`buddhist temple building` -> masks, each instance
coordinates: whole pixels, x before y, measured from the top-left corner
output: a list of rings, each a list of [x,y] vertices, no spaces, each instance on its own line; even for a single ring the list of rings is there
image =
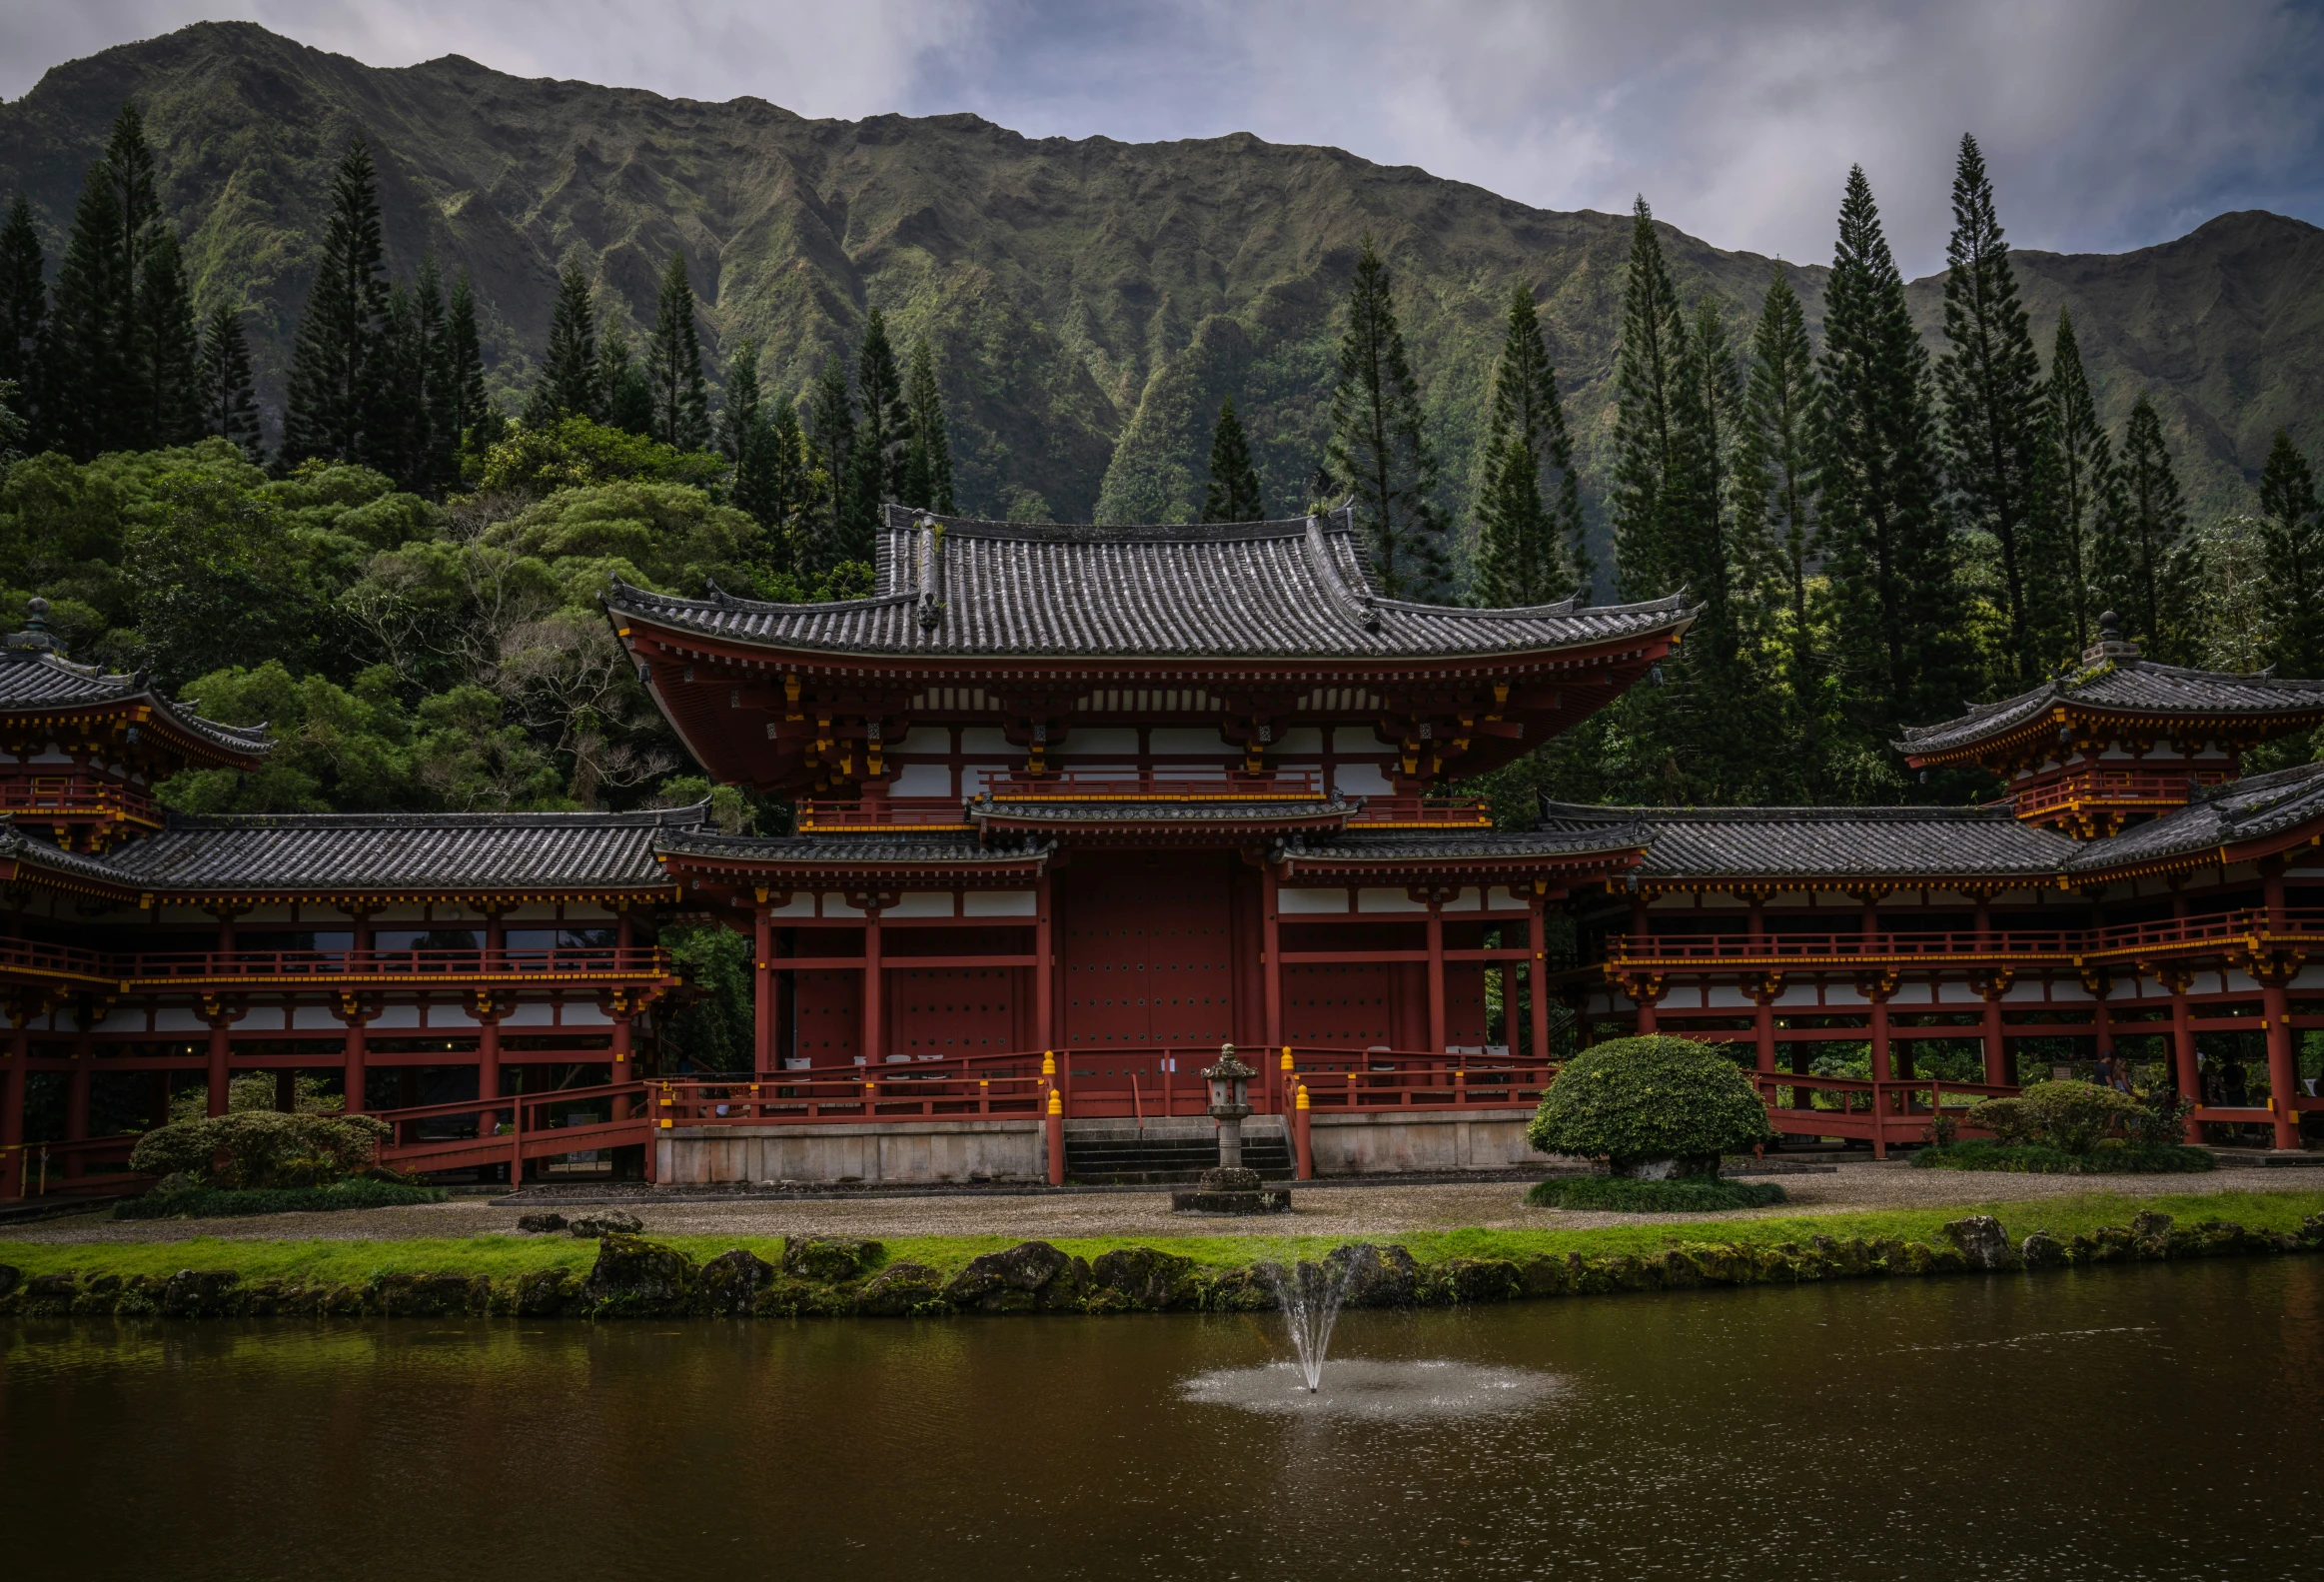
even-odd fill
[[[255,767],[268,735],[200,720],[135,677],[108,676],[58,657],[37,615],[0,658],[0,804],[11,934],[0,954],[11,1021],[0,1128],[15,1192],[35,1133],[60,1150],[165,1114],[171,1092],[201,1087],[213,1112],[237,1073],[306,1074],[356,1108],[414,1114],[587,1081],[610,1093],[660,1069],[656,1019],[692,991],[658,940],[671,920],[717,921],[750,939],[756,1025],[741,1119],[782,1120],[776,1099],[835,1082],[873,1130],[889,1088],[916,1067],[957,1082],[989,1116],[992,1062],[1042,1060],[1050,1114],[1139,1115],[1188,1053],[1230,1042],[1269,1050],[1262,1108],[1361,1101],[1361,1074],[1400,1060],[1464,1102],[1484,1071],[1507,1107],[1525,1086],[1505,1069],[1620,1030],[1677,1031],[1741,1045],[1790,1134],[1858,1136],[1813,1103],[1812,1058],[1829,1044],[1869,1049],[1872,1083],[1912,1080],[1917,1047],[1975,1048],[1983,1086],[2028,1080],[2023,1051],[2095,1053],[2144,1036],[2209,1122],[2294,1148],[2312,1098],[2297,1067],[2300,1033],[2324,1025],[2324,764],[2243,776],[2247,753],[2324,723],[2324,684],[2159,667],[2108,631],[2075,674],[1898,742],[1907,766],[1989,771],[2002,798],[1990,807],[1645,808],[1548,804],[1520,819],[1448,790],[1525,756],[1622,695],[1681,645],[1696,614],[1683,597],[1616,607],[1455,608],[1383,597],[1346,511],[1264,524],[1106,528],[983,522],[887,509],[870,597],[820,605],[679,597],[615,583],[602,604],[641,686],[712,779],[793,803],[788,834],[724,834],[699,807],[620,813],[188,815],[159,808],[152,788],[185,769]],[[499,1143],[488,1123],[426,1155],[431,1167],[478,1167]],[[603,1141],[643,1145],[650,1126],[617,1094],[602,1106]],[[908,1106],[928,1126],[947,1112],[929,1095]],[[546,1158],[520,1137],[504,1169]]]

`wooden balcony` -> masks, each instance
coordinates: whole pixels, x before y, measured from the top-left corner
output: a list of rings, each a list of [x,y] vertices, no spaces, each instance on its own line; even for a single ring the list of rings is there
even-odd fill
[[[1612,936],[1602,966],[1606,971],[1676,971],[1708,969],[1776,970],[1830,967],[1999,965],[2077,967],[2221,953],[2258,955],[2281,949],[2312,951],[2324,947],[2324,908],[2269,911],[2254,909],[2086,929],[1925,931]]]
[[[674,982],[676,969],[667,953],[657,947],[549,949],[228,951],[111,954],[18,939],[0,939],[0,979],[33,979],[128,993],[192,989],[426,987],[514,986],[581,983],[630,984]]]

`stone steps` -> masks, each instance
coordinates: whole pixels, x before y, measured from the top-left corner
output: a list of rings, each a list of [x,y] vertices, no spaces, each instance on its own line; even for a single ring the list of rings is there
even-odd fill
[[[1195,1183],[1203,1172],[1218,1165],[1216,1135],[1137,1138],[1135,1132],[1066,1137],[1066,1168],[1069,1179],[1088,1184],[1132,1184],[1181,1185]],[[1287,1138],[1279,1134],[1246,1136],[1243,1147],[1244,1164],[1269,1180],[1292,1180],[1296,1172]]]

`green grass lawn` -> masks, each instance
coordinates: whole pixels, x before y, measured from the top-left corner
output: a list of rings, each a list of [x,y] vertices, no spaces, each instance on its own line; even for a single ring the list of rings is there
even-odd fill
[[[1372,1237],[1314,1236],[1107,1237],[1058,1239],[1060,1249],[1088,1258],[1120,1246],[1150,1245],[1219,1269],[1288,1256],[1315,1258],[1352,1239],[1399,1242],[1424,1264],[1455,1258],[1524,1260],[1537,1255],[1646,1253],[1689,1242],[1763,1244],[1825,1236],[1941,1241],[1943,1223],[1974,1213],[1992,1213],[2016,1240],[2039,1228],[2061,1237],[2110,1225],[2123,1226],[2143,1207],[2190,1222],[2214,1217],[2265,1230],[2293,1230],[2308,1215],[2324,1211],[2324,1190],[2280,1190],[2137,1198],[2106,1192],[1947,1208],[1625,1225],[1599,1229],[1455,1230]],[[360,1241],[195,1238],[171,1242],[40,1243],[0,1241],[0,1260],[33,1274],[58,1272],[166,1275],[184,1269],[234,1269],[246,1279],[275,1278],[307,1284],[357,1283],[387,1273],[480,1273],[502,1280],[548,1267],[585,1268],[595,1256],[595,1243],[563,1236],[493,1236]],[[888,1260],[911,1259],[948,1272],[1024,1238],[996,1236],[887,1239]],[[739,1245],[774,1263],[780,1258],[781,1237],[653,1236],[702,1260]]]

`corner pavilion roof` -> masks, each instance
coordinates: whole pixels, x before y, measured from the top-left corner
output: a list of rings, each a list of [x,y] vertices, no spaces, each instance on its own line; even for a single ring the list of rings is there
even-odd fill
[[[2131,658],[2050,682],[2012,699],[1973,707],[1955,720],[1923,728],[1907,728],[1895,748],[1914,764],[1959,760],[2041,733],[2060,709],[2079,722],[2118,720],[2124,728],[2180,725],[2193,731],[2232,731],[2241,725],[2274,735],[2324,718],[2324,681],[2278,679],[2267,673],[2250,675],[2185,669]]]
[[[63,715],[124,704],[149,710],[154,720],[176,728],[179,734],[225,758],[248,761],[262,757],[273,749],[265,727],[235,727],[203,719],[168,699],[151,685],[144,673],[121,675],[70,662],[55,653],[37,610],[29,631],[10,635],[0,653],[0,722],[10,717]]]
[[[1682,595],[1637,605],[1582,609],[1572,600],[1527,609],[1484,610],[1428,605],[1381,597],[1347,508],[1313,517],[1259,523],[1128,527],[1023,524],[931,516],[890,506],[877,542],[877,592],[863,600],[789,605],[738,599],[716,591],[706,600],[678,599],[615,583],[603,601],[613,615],[755,647],[903,657],[1188,657],[1362,660],[1515,654],[1682,633],[1694,618]]]
[[[1821,882],[1835,887],[1852,882],[1943,882],[1967,878],[2053,880],[2078,847],[2076,841],[2051,829],[2019,821],[2008,809],[1933,807],[1748,807],[1735,808],[1601,807],[1544,800],[1540,831],[1562,834],[1622,830],[1646,850],[1641,878],[1669,882]]]

